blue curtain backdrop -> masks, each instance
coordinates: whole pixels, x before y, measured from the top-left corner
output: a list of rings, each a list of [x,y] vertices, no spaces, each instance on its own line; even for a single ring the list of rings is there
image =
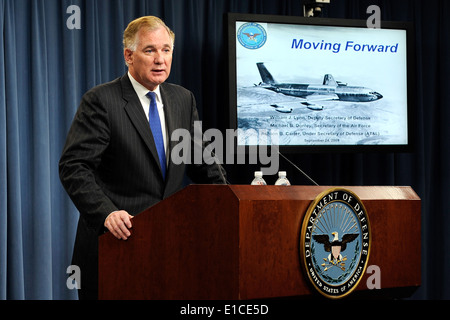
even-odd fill
[[[169,81],[183,85],[193,91],[196,96],[204,128],[227,129],[227,52],[224,13],[231,12],[294,15],[301,16],[303,12],[301,0],[9,0],[0,0],[0,299],[77,299],[76,293],[66,287],[78,213],[60,184],[57,165],[67,132],[83,93],[93,86],[120,76],[126,71],[122,55],[121,34],[130,20],[143,15],[159,15],[176,32],[176,44],[172,72]],[[422,199],[422,287],[411,297],[417,299],[450,299],[450,257],[447,252],[450,245],[450,213],[445,204],[450,187],[450,153],[448,144],[450,111],[448,76],[450,72],[450,2],[436,0],[422,1],[404,0],[392,1],[332,0],[327,15],[331,18],[367,19],[366,7],[373,4],[380,5],[383,20],[412,21],[415,25],[416,55],[416,97],[417,107],[414,128],[417,135],[417,148],[413,153],[393,154],[313,154],[292,156],[315,180],[324,185],[411,185]],[[227,167],[230,181],[237,184],[247,184],[251,179],[253,167],[236,165]],[[73,12],[66,12],[70,4],[80,7],[81,29],[69,29],[66,23]],[[299,174],[286,168],[293,184],[309,184]],[[412,251],[419,246],[413,235],[406,235]]]

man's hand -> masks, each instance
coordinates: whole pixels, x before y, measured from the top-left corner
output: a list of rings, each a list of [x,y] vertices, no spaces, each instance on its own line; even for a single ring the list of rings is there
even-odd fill
[[[121,211],[116,211],[109,214],[105,221],[104,226],[118,239],[126,240],[130,237],[131,233],[129,229],[132,227],[131,219],[134,217],[123,210],[119,210]]]

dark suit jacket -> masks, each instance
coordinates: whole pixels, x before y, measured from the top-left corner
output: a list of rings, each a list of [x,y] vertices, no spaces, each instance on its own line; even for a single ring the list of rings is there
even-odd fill
[[[114,210],[125,210],[134,215],[174,193],[182,188],[185,170],[194,183],[225,183],[224,172],[220,165],[176,165],[169,159],[166,180],[163,180],[156,149],[148,122],[140,102],[127,74],[111,82],[97,86],[86,93],[83,97],[68,134],[59,165],[61,181],[80,214],[75,243],[72,263],[81,267],[81,283],[80,298],[97,298],[98,236],[104,232],[104,220]],[[177,85],[162,83],[160,88],[164,106],[166,125],[169,135],[177,128],[184,128],[190,131],[193,138],[193,124],[198,118],[194,97],[191,92]],[[169,142],[170,151],[179,142]]]

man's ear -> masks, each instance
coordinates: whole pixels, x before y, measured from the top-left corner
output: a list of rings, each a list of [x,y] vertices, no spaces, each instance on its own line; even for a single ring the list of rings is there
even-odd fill
[[[128,65],[131,64],[132,64],[133,60],[133,54],[134,52],[128,48],[127,48],[125,49],[124,50],[124,57],[125,61]]]

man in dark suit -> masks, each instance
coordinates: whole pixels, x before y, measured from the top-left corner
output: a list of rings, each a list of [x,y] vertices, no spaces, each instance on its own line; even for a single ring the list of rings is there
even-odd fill
[[[80,266],[81,278],[80,299],[96,299],[98,294],[98,236],[109,230],[116,238],[124,240],[131,236],[132,217],[152,205],[171,195],[182,188],[185,171],[194,183],[226,183],[224,169],[218,164],[173,164],[170,152],[176,144],[170,140],[171,133],[178,128],[189,129],[193,138],[194,122],[199,120],[193,94],[183,87],[165,82],[170,73],[174,40],[174,33],[158,18],[149,16],[136,19],[130,23],[124,33],[124,56],[129,72],[114,81],[94,87],[84,95],[69,131],[59,164],[60,180],[80,213],[75,243],[72,264]],[[156,134],[148,121],[152,119],[149,109],[151,102],[148,91],[154,92],[161,127]],[[161,146],[165,152],[160,160],[157,149],[157,135],[161,138]]]

